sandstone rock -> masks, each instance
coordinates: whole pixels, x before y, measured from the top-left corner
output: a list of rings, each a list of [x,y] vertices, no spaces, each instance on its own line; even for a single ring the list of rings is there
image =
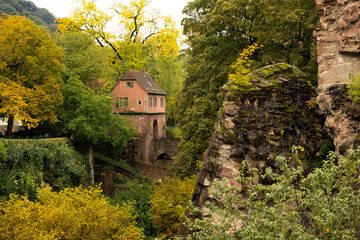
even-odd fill
[[[274,158],[281,155],[286,157],[293,145],[300,145],[306,148],[305,157],[309,160],[317,153],[323,135],[322,128],[324,121],[323,115],[318,107],[309,107],[306,102],[315,97],[316,93],[308,84],[303,73],[296,68],[284,63],[280,63],[260,69],[249,75],[252,85],[234,94],[228,85],[224,87],[225,99],[223,104],[224,109],[208,150],[192,199],[195,205],[204,206],[205,201],[212,201],[207,191],[215,178],[228,178],[232,184],[236,184],[236,178],[241,165],[245,160],[249,169],[257,168],[261,173],[269,166],[276,168]],[[258,183],[264,180],[257,177],[252,182]],[[339,91],[332,87],[329,91]]]
[[[348,84],[332,84],[319,86],[317,90],[318,94],[317,101],[322,110],[326,112],[326,118],[325,127],[330,137],[334,139],[335,150],[337,154],[345,154],[347,150],[357,147],[358,145],[355,140],[360,134],[360,108],[359,104],[354,104],[347,92],[347,88]]]
[[[318,50],[318,56],[319,72],[318,79],[319,85],[325,84],[342,83],[349,83],[349,73],[360,73],[360,5],[360,1],[354,0],[335,0],[331,1],[327,0],[316,0],[317,8],[319,13],[320,19],[319,23],[316,29],[316,33]]]

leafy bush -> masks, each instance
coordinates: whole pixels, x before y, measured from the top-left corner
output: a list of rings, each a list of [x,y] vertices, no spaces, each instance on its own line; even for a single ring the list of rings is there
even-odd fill
[[[153,224],[161,237],[169,237],[175,235],[177,232],[184,219],[185,213],[193,190],[195,185],[195,178],[185,178],[184,180],[176,179],[166,179],[154,187],[154,191],[150,198],[150,202],[151,206],[150,211],[150,217],[152,220]]]
[[[246,162],[243,166],[238,181],[248,190],[242,191],[236,187],[229,185],[229,181],[225,179],[215,181],[209,192],[219,204],[215,206],[211,204],[206,205],[211,211],[204,213],[215,218],[208,217],[203,220],[194,220],[189,226],[196,231],[191,235],[195,239],[360,239],[360,233],[360,183],[360,149],[349,151],[346,157],[342,156],[336,157],[332,152],[324,163],[322,168],[318,168],[304,178],[304,170],[302,166],[297,166],[293,160],[298,160],[298,151],[295,147],[292,159],[283,157],[277,157],[278,169],[275,171],[269,167],[261,177],[269,179],[270,185],[253,185],[252,180],[257,171],[246,170]]]
[[[175,126],[165,126],[166,134],[167,138],[181,138],[181,131],[179,127]]]
[[[135,213],[137,225],[138,227],[143,229],[145,236],[151,239],[151,237],[156,237],[156,230],[152,223],[149,215],[149,211],[151,206],[149,200],[150,202],[150,196],[153,191],[152,184],[146,182],[140,183],[136,181],[130,181],[125,185],[130,189],[127,191],[117,191],[113,199],[111,199],[111,203],[115,205],[118,204],[124,204],[128,202],[134,202],[134,206],[133,208]]]
[[[30,201],[26,196],[11,195],[9,200],[0,203],[0,239],[17,239],[21,240],[30,239],[87,239],[91,240],[110,239],[143,239],[143,235],[138,227],[136,227],[135,220],[131,213],[132,209],[132,205],[128,204],[113,206],[109,204],[99,188],[94,188],[90,187],[88,190],[80,188],[67,188],[57,193],[47,186],[39,189],[37,195],[38,201],[34,202]]]
[[[23,195],[28,195],[29,199],[34,199],[36,194],[36,186],[46,182],[56,189],[59,190],[72,185],[79,185],[82,177],[86,175],[86,168],[83,157],[71,147],[67,141],[62,139],[50,140],[4,140],[0,141],[6,149],[6,159],[0,167],[0,180],[2,183],[0,187],[0,195],[6,196],[12,193]]]

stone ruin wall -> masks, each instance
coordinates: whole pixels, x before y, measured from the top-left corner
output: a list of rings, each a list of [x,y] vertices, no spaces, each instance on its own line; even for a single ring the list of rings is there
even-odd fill
[[[349,83],[349,73],[355,74],[360,72],[360,23],[359,19],[360,15],[360,2],[357,0],[316,0],[317,7],[320,19],[317,25],[315,35],[317,39],[318,61],[319,66],[318,75],[318,81],[319,85],[341,83]]]
[[[292,146],[302,145],[306,150],[305,159],[309,161],[316,155],[322,142],[324,116],[322,111],[315,105],[309,105],[309,100],[315,97],[316,93],[308,84],[303,73],[294,67],[283,63],[265,67],[256,71],[250,76],[252,84],[249,90],[245,90],[239,94],[235,94],[230,90],[225,88],[225,99],[223,103],[223,111],[204,160],[192,198],[192,202],[196,206],[204,207],[206,201],[213,201],[207,192],[215,178],[228,178],[231,185],[237,185],[236,179],[242,163],[245,159],[249,169],[258,169],[261,173],[268,167],[276,168],[275,156],[288,156]],[[254,183],[262,182],[260,179],[254,179]]]
[[[360,0],[316,0],[317,7],[320,19],[315,32],[315,36],[317,40],[318,56],[318,93],[317,102],[327,116],[325,125],[329,134],[334,140],[335,147],[337,153],[344,154],[348,149],[356,147],[356,143],[359,133],[359,117],[358,110],[359,106],[354,106],[347,93],[347,87],[350,81],[349,74],[356,76],[360,73]]]

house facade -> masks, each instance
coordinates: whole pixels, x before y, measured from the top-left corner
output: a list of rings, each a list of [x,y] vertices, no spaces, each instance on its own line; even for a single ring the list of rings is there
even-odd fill
[[[166,121],[166,92],[162,89],[160,87],[151,76],[144,71],[139,71],[129,70],[118,82],[111,91],[112,96],[114,100],[113,107],[113,112],[121,115],[131,120],[130,121],[137,130],[137,132],[140,137],[139,149],[137,149],[137,155],[140,161],[151,164],[150,156],[151,150],[151,144],[154,139],[166,138],[166,133],[165,129]]]

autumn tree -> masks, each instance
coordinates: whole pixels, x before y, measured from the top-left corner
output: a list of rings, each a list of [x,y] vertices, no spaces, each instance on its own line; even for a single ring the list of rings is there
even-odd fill
[[[60,49],[51,38],[49,34],[34,23],[24,17],[14,16],[10,16],[5,18],[0,19],[0,116],[8,120],[8,126],[6,136],[11,136],[13,123],[14,118],[20,120],[24,126],[35,127],[42,121],[57,122],[57,108],[61,105],[63,100],[58,79],[58,74],[61,66],[60,61],[63,55]]]
[[[82,7],[76,9],[73,14],[70,18],[62,18],[58,27],[61,32],[70,31],[82,31],[86,32],[95,38],[97,42],[101,47],[108,46],[113,50],[118,60],[122,60],[122,57],[118,51],[114,42],[114,35],[106,31],[106,25],[113,17],[99,10],[94,2],[95,1],[82,0],[81,3]]]
[[[132,215],[132,204],[130,203],[114,206],[110,205],[108,201],[102,193],[101,189],[97,187],[91,187],[84,189],[80,187],[74,188],[67,188],[59,192],[53,191],[50,187],[46,186],[38,190],[37,195],[37,201],[33,202],[26,197],[22,197],[15,195],[11,195],[9,200],[0,203],[0,239],[12,239],[16,240],[29,239],[67,239],[71,240],[82,239],[96,240],[107,239],[126,239],[137,240],[144,239],[144,235],[136,225],[135,219]]]
[[[150,217],[152,221],[154,226],[158,232],[158,236],[165,239],[168,239],[175,235],[183,222],[185,217],[185,213],[194,188],[195,182],[195,178],[186,178],[182,180],[178,179],[165,179],[154,187],[154,191],[150,197],[150,201],[151,207],[149,211]]]

